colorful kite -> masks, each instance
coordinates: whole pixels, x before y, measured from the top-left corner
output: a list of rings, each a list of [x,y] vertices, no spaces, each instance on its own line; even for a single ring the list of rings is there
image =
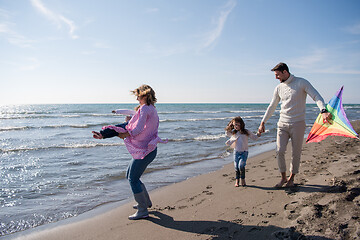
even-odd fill
[[[332,114],[332,122],[325,122],[323,118],[321,112],[318,116],[307,138],[306,143],[313,142],[319,142],[323,140],[328,136],[341,136],[354,138],[358,138],[358,134],[355,132],[345,114],[342,104],[342,95],[343,85],[336,94],[329,102],[325,108]]]

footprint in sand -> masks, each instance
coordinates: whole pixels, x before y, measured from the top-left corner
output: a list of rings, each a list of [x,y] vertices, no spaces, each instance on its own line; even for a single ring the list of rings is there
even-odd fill
[[[242,224],[243,222],[243,220],[241,219],[235,219],[230,222],[232,222],[238,224]]]
[[[205,193],[207,195],[213,195],[215,193],[208,191],[204,191],[201,193]]]
[[[298,202],[296,201],[294,201],[290,203],[284,205],[284,209],[286,212],[287,217],[289,220],[293,220],[298,218],[300,215],[301,214],[297,213]]]

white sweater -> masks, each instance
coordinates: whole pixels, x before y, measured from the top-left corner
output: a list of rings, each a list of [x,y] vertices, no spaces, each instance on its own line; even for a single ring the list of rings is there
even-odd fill
[[[226,131],[225,133],[230,139],[226,141],[225,145],[233,147],[235,151],[239,152],[248,151],[248,138],[250,138],[253,140],[257,140],[259,137],[250,131],[248,131],[249,135],[248,137],[246,134],[242,134],[239,132],[235,133],[237,134],[231,134],[233,133],[229,132]]]
[[[281,106],[279,122],[289,124],[305,120],[305,116],[306,98],[308,94],[316,103],[319,109],[321,110],[325,108],[325,104],[323,99],[316,89],[305,79],[297,77],[291,74],[289,78],[284,82],[280,83],[274,90],[273,98],[262,120],[265,124],[270,117],[271,117],[280,101],[281,101]]]

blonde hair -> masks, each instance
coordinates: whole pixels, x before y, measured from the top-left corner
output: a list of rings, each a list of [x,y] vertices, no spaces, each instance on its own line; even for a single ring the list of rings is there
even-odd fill
[[[233,118],[228,124],[225,129],[228,133],[229,132],[233,134],[235,134],[239,131],[237,131],[234,126],[236,122],[240,124],[240,133],[249,136],[248,130],[246,129],[245,128],[245,124],[243,120],[240,116],[236,116],[238,117]]]
[[[146,104],[149,105],[155,105],[156,101],[157,103],[157,98],[155,96],[155,91],[148,85],[144,84],[142,85],[136,89],[130,92],[133,92],[131,93],[138,97],[142,97],[146,96],[147,98]]]

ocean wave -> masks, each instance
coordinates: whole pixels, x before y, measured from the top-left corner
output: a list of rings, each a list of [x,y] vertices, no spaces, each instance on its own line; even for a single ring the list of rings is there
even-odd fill
[[[216,110],[212,111],[206,110],[203,111],[199,110],[198,111],[194,110],[176,111],[163,111],[165,112],[159,111],[158,114],[161,115],[186,114],[214,114],[233,113],[262,113],[265,111],[261,109],[258,110]]]
[[[90,114],[85,114],[81,116],[92,117],[110,117],[108,116],[112,117],[114,116],[118,117],[123,115],[111,113],[92,113]]]
[[[34,127],[31,127],[26,126],[20,127],[14,127],[8,126],[10,127],[0,127],[0,132],[9,131],[16,131],[30,129]]]
[[[177,142],[194,141],[211,141],[220,139],[226,137],[226,135],[224,134],[218,134],[214,135],[201,135],[196,137],[192,137],[178,138],[168,139],[169,142]]]
[[[49,115],[45,114],[45,115],[34,114],[28,115],[30,114],[25,114],[23,115],[0,115],[0,119],[4,119],[2,120],[9,119],[7,120],[14,119],[39,119],[56,118],[77,118],[82,116],[80,115]]]
[[[231,116],[230,118],[228,117],[223,117],[219,118],[211,118],[195,119],[166,119],[160,120],[160,123],[165,122],[191,122],[204,121],[221,120],[231,119]]]
[[[82,124],[61,124],[57,125],[37,126],[16,126],[0,127],[0,132],[11,131],[19,131],[33,129],[45,129],[64,128],[87,128],[100,127],[114,124],[110,123],[106,122],[108,123],[102,123]]]
[[[50,216],[46,214],[33,214],[32,219],[18,219],[14,220],[9,223],[5,224],[7,222],[0,222],[0,237],[8,235],[14,233],[26,230],[27,229],[32,228],[53,222],[55,222],[64,219],[77,216],[78,214],[76,210],[73,211],[75,212],[64,212],[53,215],[55,216]]]
[[[360,109],[360,105],[358,104],[354,105],[343,105],[343,108],[346,109]]]
[[[122,115],[111,113],[84,113],[80,112],[56,114],[52,113],[46,113],[40,112],[42,113],[0,113],[0,119],[6,120],[23,119],[46,119],[63,118],[65,119],[70,118],[93,117],[118,117]],[[248,113],[246,114],[257,113],[263,113],[263,110],[259,109],[260,110],[225,110],[203,111],[190,110],[180,111],[167,111],[163,112],[159,111],[158,113],[161,117],[161,115],[177,115],[192,114],[196,115],[209,114],[221,114],[232,113],[241,114]]]
[[[87,148],[103,147],[116,146],[124,146],[124,143],[120,142],[121,143],[83,143],[58,145],[54,146],[38,147],[22,147],[6,149],[0,149],[0,152],[7,153],[13,152],[32,151],[37,151],[50,150],[55,149],[53,150],[60,149],[68,149]]]
[[[192,122],[205,121],[222,120],[230,120],[234,117],[232,116],[230,117],[221,117],[205,118],[201,118],[195,119],[197,118],[181,119],[164,119],[160,120],[160,123],[169,122]],[[259,118],[264,116],[262,115],[255,115],[253,116],[247,116],[241,117],[244,119]]]
[[[221,111],[203,111],[189,110],[186,110],[182,111],[163,111],[165,112],[159,111],[158,113],[159,115],[163,114],[164,115],[183,114],[215,114],[223,112]]]
[[[25,119],[64,119],[73,118],[92,117],[110,117],[119,116],[112,113],[104,113],[102,114],[98,113],[94,113],[88,114],[90,113],[83,114],[79,113],[77,114],[20,114],[22,115],[17,114],[13,115],[14,114],[0,114],[0,119],[6,120]]]
[[[233,113],[262,113],[263,115],[264,111],[265,110],[260,109],[258,110],[236,110],[228,111],[224,111],[226,114],[226,112]]]
[[[210,134],[206,135],[202,135],[195,137],[190,137],[178,138],[168,139],[170,143],[171,142],[177,142],[194,141],[211,141],[218,140],[222,138],[226,138],[226,134],[222,133],[221,134],[217,134],[213,135]],[[266,129],[264,134],[266,134],[270,133],[270,130],[268,129]],[[258,145],[260,143],[255,143],[255,145]]]
[[[204,135],[197,137],[194,138],[194,140],[201,141],[213,140],[217,140],[221,138],[223,138],[227,135],[223,134],[219,134],[215,135]]]

